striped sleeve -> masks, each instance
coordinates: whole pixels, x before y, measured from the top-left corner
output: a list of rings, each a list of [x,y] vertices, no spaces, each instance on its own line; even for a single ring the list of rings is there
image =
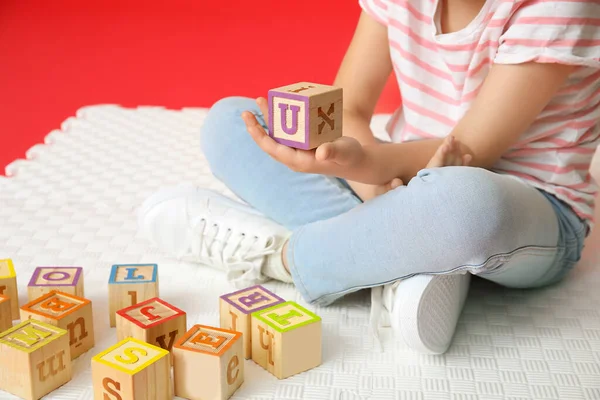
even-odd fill
[[[388,24],[388,4],[390,0],[359,0],[359,3],[364,12],[377,21],[385,26],[389,25]]]
[[[567,1],[551,0],[522,0],[512,16],[499,40],[499,46],[494,62],[501,64],[516,64],[528,62],[556,63],[600,68],[600,2],[585,0],[571,0]]]

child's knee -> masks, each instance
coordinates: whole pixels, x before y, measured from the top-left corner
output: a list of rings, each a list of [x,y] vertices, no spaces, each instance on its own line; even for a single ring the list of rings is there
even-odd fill
[[[215,163],[224,158],[224,154],[229,151],[247,137],[244,124],[241,118],[242,111],[255,111],[258,109],[253,99],[241,97],[227,97],[216,102],[210,109],[203,123],[200,134],[200,146],[211,167],[215,169]]]

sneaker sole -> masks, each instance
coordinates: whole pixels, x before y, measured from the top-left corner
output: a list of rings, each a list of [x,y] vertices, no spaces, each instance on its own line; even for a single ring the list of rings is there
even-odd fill
[[[203,197],[207,197],[213,199],[217,199],[231,207],[247,213],[259,216],[263,216],[262,214],[253,208],[240,203],[227,197],[210,190],[198,188],[190,185],[184,185],[173,188],[168,188],[160,190],[149,197],[142,203],[138,215],[141,220],[151,209],[164,202],[177,198],[199,195]]]
[[[471,275],[467,273],[458,275],[417,275],[402,282],[398,287],[394,307],[398,314],[393,316],[392,323],[396,324],[395,329],[410,348],[426,354],[443,354],[451,344],[459,317],[465,302],[468,291]]]

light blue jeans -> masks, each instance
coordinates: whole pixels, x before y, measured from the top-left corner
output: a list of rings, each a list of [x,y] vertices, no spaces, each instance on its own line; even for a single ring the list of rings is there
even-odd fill
[[[293,231],[288,248],[287,260],[296,286],[306,300],[313,303],[328,304],[346,294],[362,289],[382,285],[418,274],[449,274],[467,270],[473,274],[509,287],[528,288],[551,284],[561,280],[580,258],[588,228],[568,206],[551,195],[538,190],[513,177],[494,173],[484,169],[467,167],[448,167],[422,170],[410,183],[364,203],[355,194],[343,181],[332,177],[294,172],[269,157],[252,141],[241,118],[242,111],[252,111],[264,122],[259,110],[252,99],[234,97],[221,100],[212,107],[205,121],[201,134],[201,146],[214,175],[245,201],[270,218]]]

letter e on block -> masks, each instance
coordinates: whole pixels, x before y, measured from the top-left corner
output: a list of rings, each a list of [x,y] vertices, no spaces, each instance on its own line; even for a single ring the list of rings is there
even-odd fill
[[[268,94],[269,120],[269,135],[277,142],[292,147],[307,150],[315,148],[323,143],[332,141],[342,136],[343,94],[342,88],[306,82],[300,82],[295,84],[270,90]]]
[[[92,376],[95,399],[126,400],[156,400],[171,399],[173,395],[169,357],[169,352],[160,348],[133,338],[128,338],[93,357],[92,362]]]
[[[241,339],[242,333],[207,326],[195,325],[176,343],[173,350],[174,354],[174,367],[175,395],[185,398],[198,399],[227,400],[240,387],[244,380],[244,367],[243,348]]]
[[[84,287],[82,267],[60,267],[38,267],[36,268],[28,285],[28,300],[32,301],[43,295],[55,290],[81,297],[84,297]]]
[[[286,301],[260,285],[256,285],[220,297],[220,326],[224,329],[236,331],[242,333],[242,337],[244,350],[244,355],[246,359],[250,359],[252,347],[251,342],[251,313],[285,302]]]
[[[57,291],[53,291],[21,307],[21,320],[34,319],[53,325],[66,330],[69,335],[69,343],[72,360],[94,347],[94,331],[92,309],[92,304],[90,300],[80,297]]]
[[[158,266],[155,264],[124,264],[122,265],[113,265],[109,280],[109,318],[111,327],[116,327],[116,311],[159,296],[158,271]]]
[[[57,327],[35,320],[27,320],[0,334],[0,388],[21,398],[31,400],[40,398],[68,382],[72,377],[71,361],[68,335],[66,331]]]
[[[116,323],[117,329],[117,339],[121,340],[128,337],[132,337],[162,348],[168,351],[171,351],[175,343],[186,331],[186,313],[170,304],[158,298],[153,298],[124,309],[117,311]]]
[[[321,318],[294,302],[289,301],[257,312],[252,314],[252,360],[280,379],[284,379],[288,377],[313,368],[321,364],[322,351]]]
[[[16,275],[12,260],[8,259],[0,260],[0,295],[8,296],[11,300],[11,310],[12,320],[19,319],[18,292]]]

